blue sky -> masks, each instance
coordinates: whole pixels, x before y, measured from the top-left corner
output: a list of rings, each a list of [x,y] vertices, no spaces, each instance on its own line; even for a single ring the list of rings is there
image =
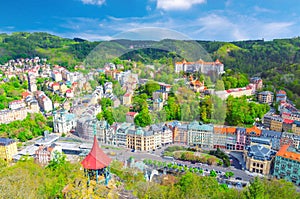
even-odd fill
[[[193,0],[25,0],[0,0],[0,32],[28,31],[30,32],[43,31],[68,38],[79,37],[90,40],[104,40],[111,39],[113,36],[122,32],[139,28],[156,27],[174,30],[182,33],[193,39],[204,40],[233,41],[237,40],[260,39],[270,40],[276,38],[290,38],[300,35],[300,4],[299,0]],[[150,34],[160,34],[157,31]]]

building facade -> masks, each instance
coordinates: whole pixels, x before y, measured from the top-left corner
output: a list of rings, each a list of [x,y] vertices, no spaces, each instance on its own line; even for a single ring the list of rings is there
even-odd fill
[[[274,171],[273,176],[277,178],[278,179],[284,179],[288,181],[292,182],[297,185],[300,186],[300,151],[294,148],[289,145],[283,145],[279,151],[277,152],[274,163]]]
[[[129,130],[127,134],[127,148],[140,151],[150,151],[156,148],[155,143],[155,137],[153,131],[146,131],[139,127],[135,130]]]
[[[246,164],[246,169],[250,171],[250,172],[257,173],[265,175],[268,175],[270,172],[273,158],[274,158],[276,152],[269,148],[266,148],[265,146],[257,144],[249,146],[247,146],[245,151],[244,152],[244,156]]]
[[[55,159],[55,153],[62,153],[62,147],[58,145],[54,144],[49,145],[51,146],[39,146],[39,147],[35,153],[35,161],[40,164],[45,165],[47,165],[54,157]]]
[[[59,111],[61,112],[56,113],[53,118],[53,122],[54,132],[57,133],[67,133],[71,131],[71,130],[76,128],[76,122],[77,120],[74,114],[68,113],[64,111]]]
[[[224,66],[218,59],[214,62],[206,62],[200,59],[199,61],[193,62],[188,62],[185,60],[184,60],[181,62],[176,62],[175,65],[175,72],[178,73],[181,71],[188,72],[198,72],[198,71],[204,74],[210,74],[215,73],[219,75],[224,73]]]
[[[264,91],[259,93],[258,92],[257,99],[258,97],[258,102],[267,104],[271,104],[273,103],[274,95],[272,92],[268,91]]]
[[[16,141],[11,139],[5,138],[0,138],[0,158],[4,159],[6,161],[11,161],[13,156],[13,155],[17,154],[17,148]]]
[[[199,122],[193,121],[195,122],[191,122],[188,126],[188,135],[187,144],[191,146],[197,146],[203,148],[213,148],[213,125],[201,124]]]

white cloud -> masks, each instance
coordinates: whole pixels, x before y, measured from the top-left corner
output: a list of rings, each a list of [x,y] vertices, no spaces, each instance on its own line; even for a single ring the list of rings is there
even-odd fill
[[[105,0],[82,0],[80,1],[84,4],[97,5],[101,5],[105,3]]]
[[[291,32],[291,26],[295,25],[294,24],[293,22],[272,22],[264,24],[263,25],[261,28],[262,32],[262,37],[268,39],[272,38],[276,38],[289,37],[289,36]]]
[[[276,11],[269,9],[257,6],[254,6],[254,10],[258,12],[267,13],[273,13]]]
[[[158,37],[158,38],[162,37],[165,31],[156,31],[148,29],[151,34],[149,35],[139,30],[151,27],[156,27],[179,31],[194,39],[201,40],[213,40],[230,41],[254,39],[261,39],[270,40],[275,38],[279,38],[296,36],[297,30],[300,30],[296,25],[296,22],[268,20],[261,20],[253,16],[240,15],[236,13],[218,12],[206,13],[196,19],[190,19],[171,17],[167,15],[162,16],[158,13],[155,15],[140,17],[117,18],[108,15],[105,19],[76,17],[64,19],[64,22],[60,25],[65,31],[69,33],[71,38],[75,34],[80,37],[90,40],[95,40],[99,39],[104,40],[108,40],[114,37],[123,36],[131,36],[128,34],[134,32],[134,38],[136,34],[133,29],[138,29],[140,35],[150,38]],[[130,31],[127,35],[125,34],[129,29]]]
[[[207,39],[219,38],[222,37],[222,38],[226,38],[228,40],[243,40],[248,39],[248,35],[246,33],[243,29],[241,24],[236,24],[227,18],[223,16],[220,16],[216,14],[209,14],[209,15],[199,18],[196,22],[198,28],[199,29],[194,32],[198,35],[201,35],[207,37],[211,37]]]
[[[206,0],[157,0],[157,7],[158,9],[167,10],[186,10],[190,9],[193,5],[200,4],[202,4],[206,2]]]

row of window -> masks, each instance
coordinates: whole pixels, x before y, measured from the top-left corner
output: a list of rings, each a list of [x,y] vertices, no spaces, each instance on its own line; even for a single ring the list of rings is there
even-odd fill
[[[256,163],[254,161],[253,165],[254,167],[258,167],[263,168],[264,166],[264,164]]]

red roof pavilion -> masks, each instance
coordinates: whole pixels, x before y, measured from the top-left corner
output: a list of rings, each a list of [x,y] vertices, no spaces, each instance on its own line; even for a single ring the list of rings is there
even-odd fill
[[[90,152],[81,163],[84,168],[86,169],[95,170],[102,169],[106,167],[111,163],[111,160],[100,148],[95,134],[94,137],[94,142],[92,148]]]

